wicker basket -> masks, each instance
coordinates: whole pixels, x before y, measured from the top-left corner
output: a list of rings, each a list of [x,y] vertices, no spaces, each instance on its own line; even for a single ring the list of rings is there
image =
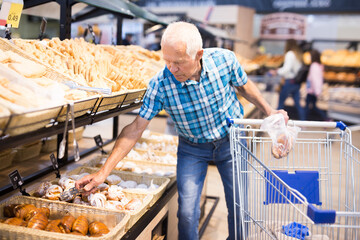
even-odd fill
[[[139,142],[154,143],[161,143],[163,142],[171,144],[178,144],[178,138],[177,136],[167,135],[160,133],[150,131],[149,136],[140,138]],[[162,137],[162,136],[166,136],[169,138],[167,139],[158,139],[158,137]],[[152,138],[153,137],[155,138]]]
[[[27,59],[33,61],[46,67],[46,71],[44,75],[46,77],[52,79],[56,81],[61,82],[65,80],[72,80],[70,77],[60,72],[46,64],[45,64],[39,60],[16,45],[12,43],[6,39],[2,38],[0,38],[0,49],[4,51],[9,51],[7,50],[14,52]]]
[[[126,97],[122,105],[122,106],[126,106],[130,105],[134,103],[139,103],[143,98],[146,92],[146,89],[133,89],[135,90],[130,90],[126,93]]]
[[[45,127],[51,123],[58,115],[63,106],[58,106],[53,108],[43,109],[39,109],[34,111],[17,114],[12,115],[8,126],[5,133],[13,136],[37,130],[41,128]]]
[[[37,156],[39,156],[41,149],[42,145],[41,141],[37,141],[35,142],[17,147],[14,149],[17,151],[15,156],[13,160],[15,162],[19,162],[27,160]]]
[[[90,209],[102,209],[111,212],[125,212],[129,214],[129,219],[125,227],[126,230],[130,229],[137,221],[141,217],[143,216],[146,211],[150,208],[150,203],[153,199],[153,195],[149,194],[139,193],[126,192],[124,191],[125,196],[130,200],[136,198],[140,199],[142,201],[142,205],[137,209],[135,211],[127,212],[129,211],[108,209],[91,206],[89,206],[77,204],[45,199],[32,197],[30,197],[36,199],[40,199],[43,201],[50,203],[61,203],[69,205],[75,208],[76,207],[82,207]],[[51,183],[56,184],[59,182],[55,180]],[[29,195],[33,195],[35,191],[31,191]]]
[[[42,139],[42,143],[41,152],[46,153],[48,153],[53,152],[57,150],[57,135],[55,135],[50,137]]]
[[[146,191],[139,189],[123,189],[123,192],[137,194],[151,194],[153,197],[150,203],[150,207],[161,197],[170,181],[170,179],[165,177],[160,177],[156,176],[156,177],[127,172],[115,170],[114,170],[110,173],[118,176],[123,180],[127,180],[125,181],[131,180],[136,182],[139,184],[141,183],[149,186],[151,183],[156,184],[159,186],[157,189],[151,190],[146,190]],[[87,172],[88,173],[93,173],[98,171],[99,169],[98,168],[84,167],[80,167],[72,171],[67,173],[67,175],[73,175]]]
[[[79,127],[75,129],[76,141],[78,141],[82,139],[84,130],[85,130],[85,127]],[[71,128],[68,133],[68,144],[73,144],[74,136],[73,134],[73,130]]]
[[[97,113],[100,112],[108,110],[114,109],[121,105],[121,104],[124,100],[126,96],[126,93],[117,94],[115,93],[111,96],[106,96],[102,97],[100,101],[98,103],[95,109]]]
[[[12,166],[11,165],[16,154],[16,150],[12,149],[6,149],[8,150],[1,151],[0,154],[0,170],[4,169],[10,166]]]
[[[176,166],[169,164],[144,161],[136,160],[129,160],[125,159],[120,162],[127,163],[132,163],[138,165],[136,166],[141,166],[142,169],[150,168],[150,169],[159,171],[159,170],[165,173],[170,171],[174,173],[173,174],[164,176],[170,179],[170,181],[167,187],[171,186],[174,181],[175,183],[176,177]],[[102,156],[98,156],[88,162],[90,163],[86,164],[90,167],[94,167],[99,168],[103,165],[100,163],[104,157],[107,158],[107,156],[103,155]],[[114,169],[120,171],[133,172],[133,169],[116,168]],[[153,177],[159,177],[159,175],[153,174],[146,174]]]
[[[99,95],[94,95],[96,96],[92,96],[86,99],[80,100],[74,102],[74,118],[82,116],[92,111],[94,111],[93,110],[99,101],[100,97]],[[65,106],[60,113],[58,119],[57,117],[57,121],[62,122],[66,121],[67,106],[66,108]],[[70,110],[68,118],[70,119]]]
[[[16,53],[25,58],[35,62],[42,65],[46,67],[46,70],[44,76],[50,79],[54,80],[58,82],[67,81],[74,81],[70,77],[47,65],[37,59],[14,44],[13,44],[6,39],[0,38],[0,49],[5,51],[9,50]],[[79,100],[74,102],[74,107],[75,117],[81,116],[92,110],[95,106],[97,102],[101,95],[95,95],[85,99]],[[59,114],[58,121],[62,122],[66,120],[66,112],[67,110],[65,106],[60,113],[58,112],[51,117],[56,118]]]
[[[64,202],[59,202],[49,201],[37,198],[20,196],[16,196],[5,202],[0,205],[1,210],[0,213],[1,218],[3,218],[3,207],[10,204],[32,204],[38,207],[46,207],[50,209],[50,219],[58,219],[65,215],[65,213],[69,213],[75,217],[82,215],[86,216],[89,222],[98,221],[103,222],[109,228],[110,232],[107,234],[100,237],[92,238],[90,239],[110,239],[108,240],[119,239],[125,232],[125,227],[129,219],[129,214],[122,212],[117,212],[94,208],[79,205],[75,205]],[[41,230],[27,228],[0,223],[0,233],[1,239],[19,239],[23,240],[54,239],[89,239],[89,236],[80,236],[49,232]]]
[[[119,107],[127,106],[131,104],[136,103],[141,101],[146,91],[146,89],[135,89],[133,90],[128,90],[127,92],[123,93],[115,93],[114,92],[112,96],[106,96],[101,99],[96,107],[96,113],[101,112],[107,110],[115,109]]]
[[[177,159],[177,154],[169,152],[166,152],[154,150],[153,150],[135,149],[133,150],[137,152],[142,155],[143,155],[149,152],[154,154],[155,156],[164,157],[168,155],[172,156],[173,158]],[[172,163],[166,163],[160,162],[149,160],[142,160],[142,161],[154,163],[160,163],[173,166],[175,166],[178,164]],[[124,159],[129,160],[140,160],[138,159],[132,159],[127,157]]]
[[[10,114],[10,111],[8,109],[1,105],[0,106],[0,135],[2,134],[5,127],[9,120],[11,112]]]

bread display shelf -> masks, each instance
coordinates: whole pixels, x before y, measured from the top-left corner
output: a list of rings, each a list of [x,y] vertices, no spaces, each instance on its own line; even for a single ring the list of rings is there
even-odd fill
[[[329,90],[329,102],[328,115],[333,118],[358,124],[360,123],[360,88],[333,88]]]
[[[125,211],[129,213],[129,220],[126,225],[126,230],[132,227],[143,214],[150,208],[150,204],[152,203],[154,195],[150,193],[138,191],[125,191],[125,189],[122,191],[129,200],[136,198],[140,199],[142,202],[141,206],[135,210],[129,212]],[[84,167],[80,167],[66,173],[68,176],[72,175],[76,175],[87,172],[88,173],[92,173],[98,170],[99,169],[93,168]],[[64,202],[56,200],[52,200],[32,197],[33,198],[38,199],[42,199],[43,201],[52,202],[58,202],[66,204],[73,206],[82,206],[87,208],[100,209],[104,209],[106,208],[102,208],[93,206],[88,206],[79,204]],[[120,210],[106,209],[107,211],[114,212],[125,212],[124,210]],[[54,180],[50,182],[53,184],[58,184],[58,180]],[[30,192],[31,197],[32,196],[35,192],[35,190]]]
[[[3,119],[8,121],[0,131],[4,135],[8,135],[13,136],[20,135],[25,133],[34,131],[47,126],[54,123],[56,119],[65,106],[63,105],[55,107],[46,109],[41,109],[19,114],[11,114],[7,119],[0,118],[0,123]]]
[[[130,199],[137,198],[141,200],[142,201],[142,205],[136,210],[130,212],[122,210],[115,210],[97,207],[78,204],[59,201],[55,200],[51,200],[33,197],[26,197],[35,201],[37,200],[48,203],[49,205],[52,204],[64,204],[72,209],[76,210],[78,208],[84,208],[89,210],[87,211],[96,210],[94,211],[100,210],[108,212],[109,214],[116,213],[120,213],[124,214],[125,213],[129,216],[127,220],[124,225],[125,231],[126,231],[132,227],[145,213],[149,208],[150,203],[153,198],[153,196],[149,194],[134,193],[124,192],[125,196]]]
[[[54,219],[62,217],[68,212],[76,218],[81,215],[85,215],[89,222],[98,221],[102,222],[109,228],[110,232],[107,234],[100,237],[94,237],[90,238],[87,236],[83,236],[69,235],[61,233],[57,233],[34,229],[29,229],[24,227],[16,226],[0,223],[0,236],[4,239],[12,240],[13,239],[24,239],[29,240],[46,239],[50,240],[69,239],[104,239],[119,239],[124,235],[126,224],[128,224],[130,217],[128,213],[124,212],[119,212],[79,205],[71,204],[64,202],[56,202],[43,199],[21,196],[16,196],[0,204],[0,218],[4,218],[3,211],[4,207],[11,204],[33,204],[36,208],[45,207],[50,208],[50,219]]]
[[[10,149],[6,149],[8,150],[0,151],[0,170],[3,169],[7,168],[7,167],[11,166],[11,165],[16,154],[17,153],[16,150]]]
[[[329,90],[330,97],[329,100],[329,110],[335,110],[341,112],[345,112],[353,114],[358,114],[360,117],[360,88],[333,88]]]
[[[15,162],[21,162],[38,156],[40,153],[42,145],[41,141],[40,140],[35,142],[21,146],[15,148],[16,152],[16,154],[13,160]]]
[[[325,71],[353,71],[360,70],[360,67],[354,67],[342,66],[338,66],[324,65],[325,67]]]
[[[77,101],[74,102],[74,116],[75,118],[78,117],[85,115],[85,114],[94,112],[95,107],[101,97],[99,96],[93,96],[95,97],[90,97],[86,99]],[[62,122],[66,121],[66,119],[67,107],[65,106],[60,113],[57,119],[58,122]],[[68,117],[70,120],[70,115]]]
[[[160,163],[146,161],[127,159],[126,158],[121,161],[125,164],[128,163],[135,164],[142,167],[143,168],[149,168],[159,170],[165,173],[170,171],[174,173],[170,175],[165,175],[165,177],[170,179],[169,184],[168,182],[167,188],[171,186],[176,180],[176,166],[170,164]],[[88,162],[90,163],[86,164],[90,167],[94,167],[99,168],[102,166],[101,162],[105,156],[106,159],[107,157],[108,156],[104,155],[102,156],[98,156]],[[125,169],[125,167],[119,168],[115,167],[115,170],[123,171],[128,172],[133,172],[129,169]],[[153,177],[159,177],[158,175],[154,174],[150,174],[144,173],[147,175]]]
[[[131,105],[132,104],[141,102],[145,94],[146,90],[147,89],[142,89],[138,90],[129,90],[127,93],[117,94],[110,96],[103,96],[98,102],[98,103],[95,108],[95,113],[100,112],[108,110],[117,109],[121,109],[122,107],[126,107]]]
[[[153,196],[149,204],[149,208],[161,197],[170,181],[170,179],[165,177],[143,175],[139,174],[121,171],[114,170],[110,173],[119,176],[123,180],[127,180],[125,181],[131,180],[140,183],[145,184],[149,186],[151,183],[156,184],[159,186],[157,189],[144,191],[140,189],[123,189],[123,193],[127,193],[145,195],[149,194]],[[67,173],[67,175],[76,175],[87,172],[91,174],[96,172],[100,169],[98,168],[84,167],[80,167],[74,170]]]

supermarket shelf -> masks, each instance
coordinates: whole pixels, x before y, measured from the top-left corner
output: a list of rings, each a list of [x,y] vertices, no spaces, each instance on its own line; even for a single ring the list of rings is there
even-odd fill
[[[65,122],[61,122],[47,128],[42,128],[36,131],[30,132],[15,136],[5,136],[0,139],[0,151],[3,150],[21,145],[46,137],[53,135],[60,134],[64,131]],[[83,116],[79,117],[75,119],[75,127],[79,127],[91,124],[126,113],[138,108],[142,105],[142,101],[138,103],[135,103],[120,109],[115,109],[100,113],[95,115],[87,114]]]
[[[42,157],[40,159],[38,156],[33,159],[30,159],[23,162],[18,163],[19,166],[12,165],[12,167],[4,169],[0,171],[2,177],[1,178],[2,181],[8,181],[7,175],[14,169],[18,169],[23,178],[24,186],[33,182],[46,175],[54,172],[54,170],[49,157],[50,153],[48,154],[42,154]],[[88,147],[82,150],[81,150],[80,154],[81,158],[85,157],[99,150],[100,149],[96,146],[90,148]],[[0,187],[0,196],[2,196],[15,190],[13,189],[12,184],[7,184],[7,185]],[[62,165],[59,164],[59,170],[69,164],[74,163],[74,156],[72,156]],[[108,145],[114,141],[112,138],[108,140],[104,141],[104,146]],[[30,163],[32,167],[26,165]],[[21,171],[25,169],[29,170],[27,171]],[[39,169],[33,169],[36,168],[41,168]],[[25,168],[22,167],[25,166]],[[29,172],[31,173],[25,173]]]
[[[41,138],[63,133],[66,122],[66,108],[70,106],[65,105],[53,108],[40,110],[22,114],[17,114],[11,115],[4,129],[0,129],[3,134],[0,138],[0,151],[6,149],[32,142]],[[142,105],[142,101],[147,89],[143,89],[123,94],[107,97],[99,97],[76,102],[74,104],[75,127],[79,127],[88,125],[132,111],[138,108]],[[14,132],[20,132],[20,134],[8,134]],[[45,116],[42,118],[37,116]],[[26,118],[26,122],[22,120]],[[68,125],[71,124],[69,120]]]

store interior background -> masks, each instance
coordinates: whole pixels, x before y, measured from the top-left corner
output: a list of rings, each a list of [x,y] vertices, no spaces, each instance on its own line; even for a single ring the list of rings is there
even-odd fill
[[[244,58],[253,59],[258,54],[282,55],[285,41],[277,40],[261,39],[260,34],[261,19],[271,12],[262,12],[250,7],[247,0],[244,5],[234,3],[238,1],[150,1],[143,0],[134,2],[154,13],[167,22],[178,20],[184,17],[193,21],[202,23],[204,28],[214,36],[209,43],[213,47],[229,47]],[[305,10],[297,12],[306,17],[306,41],[311,41],[315,39],[323,39],[328,40],[315,42],[313,48],[323,51],[327,49],[339,50],[348,48],[351,41],[355,41],[358,48],[360,44],[360,7],[358,3],[357,9],[339,12],[332,11],[328,12],[323,9],[310,12]],[[20,27],[12,30],[12,38],[35,39],[39,37],[39,27],[43,16],[47,19],[46,38],[59,37],[59,27],[60,7],[55,1],[33,8],[24,10],[21,18]],[[217,186],[220,178],[214,166],[210,166],[209,171],[207,189],[207,195],[220,196],[220,201],[202,239],[225,239],[227,234],[226,221],[222,221],[226,216],[226,208],[222,188]],[[71,37],[81,37],[88,24],[92,25],[98,38],[100,44],[116,44],[116,28],[117,20],[113,15],[109,14],[98,17],[71,23]],[[154,25],[142,19],[137,18],[133,19],[123,19],[122,28],[122,39],[129,33],[133,35],[133,44],[157,51],[162,31],[157,31],[146,34]],[[105,140],[112,138],[112,118],[98,123],[86,126],[83,135],[83,139],[91,139],[100,133]],[[162,133],[173,133],[172,125],[167,124],[166,117],[161,116],[153,120],[149,126],[149,130]],[[333,120],[341,120],[350,125],[354,131],[353,136],[353,142],[355,146],[360,147],[360,140],[359,130],[360,118],[349,121],[346,115],[337,115]],[[120,130],[134,119],[136,112],[120,115],[118,119]],[[263,94],[275,109],[277,105],[277,92],[272,91]],[[340,84],[341,87],[359,88],[360,71],[358,68],[356,84]],[[74,15],[86,7],[84,3],[76,3],[72,10]],[[287,110],[291,113],[290,118],[298,118],[289,100]],[[264,117],[252,107],[249,117],[258,118]],[[328,111],[328,102],[322,102],[319,107],[324,111]],[[259,88],[264,92],[266,83],[260,81]],[[4,28],[0,28],[0,36],[4,37]],[[319,120],[316,116],[310,120]],[[282,10],[287,12],[287,8]]]
[[[253,59],[260,54],[274,56],[283,54],[285,40],[275,40],[261,38],[261,22],[264,16],[271,13],[268,4],[262,9],[251,8],[251,4],[257,5],[248,1],[203,1],[134,1],[139,5],[150,11],[166,22],[181,20],[191,21],[201,26],[210,36],[204,36],[204,47],[223,47],[231,49],[240,56],[247,59]],[[326,6],[339,4],[335,1],[304,1],[310,6],[316,6],[309,9],[303,8],[298,9],[293,7],[294,1],[272,1],[272,11],[283,12],[297,12],[306,18],[305,42],[312,42],[312,48],[322,51],[329,49],[336,51],[348,48],[352,45],[356,50],[359,46],[360,36],[360,15],[356,5],[352,10],[350,1],[343,4],[348,9],[337,11],[333,8],[328,12]],[[60,6],[55,2],[50,2],[33,8],[25,9],[18,29],[13,29],[12,36],[27,39],[36,39],[39,35],[39,27],[42,17],[46,17],[48,24],[45,37],[51,38],[59,36],[59,28]],[[163,27],[154,24],[140,18],[129,19],[123,18],[122,23],[122,40],[128,34],[132,35],[133,44],[152,50],[159,50],[159,44]],[[97,41],[101,44],[116,44],[117,38],[117,19],[112,13],[80,21],[76,21],[71,24],[71,38],[83,37],[86,29],[89,24],[93,27]],[[72,8],[72,15],[76,16],[86,9],[87,5],[83,3],[76,3]],[[323,100],[319,100],[319,107],[324,111],[328,110],[327,101],[328,93]],[[290,107],[285,109],[291,112],[290,118],[297,119],[296,111]],[[277,107],[277,99],[271,99],[273,107]],[[287,106],[293,106],[292,99],[287,99]],[[319,120],[319,116],[314,116],[309,120]],[[335,87],[348,87],[348,85],[338,85]],[[85,37],[91,41],[90,33]],[[303,92],[302,102],[303,106],[305,97]],[[290,8],[279,8],[283,6],[290,6]],[[350,123],[359,123],[356,119]],[[297,4],[305,4],[303,0]],[[263,70],[260,75],[267,74]],[[0,29],[0,35],[5,31]],[[341,120],[332,117],[328,119]],[[152,31],[153,28],[161,30]],[[262,78],[260,82],[267,81]],[[279,5],[277,9],[275,4]]]

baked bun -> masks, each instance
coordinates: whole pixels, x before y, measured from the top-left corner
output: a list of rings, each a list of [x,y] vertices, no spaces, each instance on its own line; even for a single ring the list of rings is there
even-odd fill
[[[60,199],[60,195],[63,191],[63,189],[58,185],[51,185],[46,191],[45,198],[52,200],[58,200]]]
[[[272,147],[272,153],[274,157],[278,159],[281,158],[286,157],[290,151],[292,147],[292,136],[289,134],[279,134],[277,137],[277,144],[273,144]]]

